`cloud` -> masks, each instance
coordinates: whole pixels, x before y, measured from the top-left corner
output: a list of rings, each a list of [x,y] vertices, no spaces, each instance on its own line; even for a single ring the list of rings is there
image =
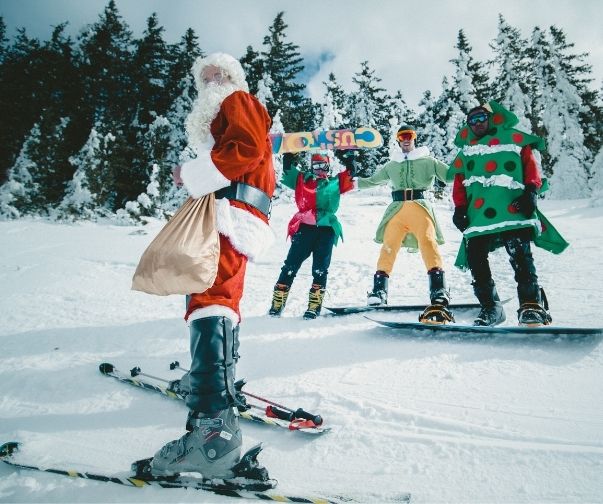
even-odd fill
[[[576,52],[592,52],[587,62],[592,63],[596,87],[600,87],[603,79],[603,13],[598,0],[581,0],[578,4],[562,0],[509,0],[501,1],[385,0],[370,2],[363,0],[307,0],[303,2],[285,2],[278,0],[116,0],[118,8],[136,35],[140,35],[150,14],[156,11],[169,42],[176,42],[189,26],[196,30],[203,51],[226,51],[238,57],[242,56],[248,44],[259,50],[270,25],[279,11],[284,9],[288,41],[296,43],[313,68],[305,72],[310,79],[308,86],[311,96],[318,97],[324,92],[322,84],[330,72],[334,72],[339,82],[347,89],[352,88],[352,75],[360,70],[360,62],[367,60],[390,94],[401,90],[409,104],[415,107],[427,88],[439,95],[442,77],[451,74],[457,33],[462,28],[474,48],[474,58],[484,61],[492,57],[489,44],[496,35],[499,12],[503,14],[508,23],[519,28],[527,38],[536,24],[544,29],[553,24],[564,29],[570,42],[574,42]],[[26,26],[30,34],[47,39],[52,26],[69,19],[72,30],[77,32],[84,24],[95,22],[109,0],[4,0],[2,4],[4,18],[12,37],[17,26]],[[334,57],[321,59],[326,53]]]

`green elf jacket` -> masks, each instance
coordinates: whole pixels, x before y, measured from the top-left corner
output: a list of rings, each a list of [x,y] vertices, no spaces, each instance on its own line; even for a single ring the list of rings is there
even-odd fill
[[[522,158],[526,147],[532,150],[544,151],[545,145],[544,140],[537,136],[526,133],[513,128],[519,121],[517,117],[495,101],[490,101],[490,129],[487,134],[480,138],[476,137],[466,123],[455,138],[455,143],[460,149],[450,168],[455,176],[453,199],[457,207],[461,198],[466,199],[469,226],[463,233],[463,239],[455,264],[462,270],[468,269],[466,250],[467,240],[473,237],[484,235],[493,235],[489,249],[494,250],[504,244],[499,238],[501,232],[524,228],[532,228],[534,245],[559,254],[569,245],[538,209],[527,218],[512,205],[513,201],[522,194],[525,187],[526,166]],[[538,192],[544,192],[548,187],[545,180]],[[540,179],[540,170],[536,163],[537,178]],[[464,187],[466,194],[458,197]]]
[[[292,218],[288,226],[288,237],[292,236],[299,228],[301,224],[332,227],[335,233],[335,246],[341,236],[343,240],[342,226],[335,214],[339,207],[340,195],[353,189],[354,187],[351,174],[347,169],[333,176],[327,177],[318,177],[312,172],[303,172],[293,166],[291,169],[283,173],[281,180],[283,185],[295,190],[295,199],[298,211]]]
[[[427,147],[423,146],[413,150],[406,156],[400,154],[401,160],[391,160],[369,177],[365,178],[358,178],[358,189],[365,189],[389,183],[394,191],[403,189],[426,190],[432,186],[436,177],[443,182],[452,181],[454,174],[447,165],[430,156],[430,152]],[[377,229],[374,241],[382,244],[386,225],[402,207],[405,201],[393,201],[387,208]],[[437,244],[444,244],[443,235],[430,202],[425,199],[413,200],[426,210],[433,221],[436,233]],[[414,234],[408,233],[402,245],[411,251],[418,251],[418,242]]]

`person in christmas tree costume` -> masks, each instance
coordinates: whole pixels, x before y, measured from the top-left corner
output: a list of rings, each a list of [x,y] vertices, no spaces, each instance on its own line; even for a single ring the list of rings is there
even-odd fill
[[[293,164],[295,157],[292,153],[283,154],[283,169],[282,184],[295,190],[295,199],[298,210],[289,223],[287,236],[291,238],[291,245],[274,288],[272,302],[269,314],[273,316],[280,316],[285,306],[292,283],[303,262],[312,254],[312,268],[313,282],[309,292],[309,303],[303,318],[314,320],[320,313],[327,282],[328,270],[331,260],[333,247],[342,235],[342,227],[335,214],[339,207],[340,195],[354,189],[353,176],[353,157],[342,158],[348,167],[332,175],[333,162],[330,155],[327,151],[310,155],[310,171],[302,172]]]
[[[455,265],[464,270],[471,269],[474,292],[482,308],[473,324],[483,326],[498,325],[506,319],[492,276],[488,259],[489,252],[504,245],[514,271],[519,301],[518,319],[521,325],[548,325],[551,321],[544,292],[539,285],[530,245],[533,240],[535,245],[555,253],[561,252],[569,245],[537,208],[537,194],[547,189],[541,177],[540,158],[535,151],[543,151],[545,146],[542,138],[514,129],[519,119],[495,101],[491,102],[468,111],[467,122],[455,137],[455,143],[460,149],[451,166],[455,173],[452,196],[455,207],[453,222],[463,234],[463,240]]]
[[[455,320],[449,308],[450,296],[446,283],[443,261],[437,246],[445,242],[431,204],[425,197],[426,191],[433,186],[435,178],[445,183],[452,180],[452,172],[447,165],[430,156],[430,150],[424,146],[416,148],[415,143],[417,136],[415,129],[408,125],[402,125],[397,132],[397,139],[402,151],[400,158],[390,161],[368,178],[358,178],[358,189],[365,189],[388,183],[393,187],[392,203],[388,206],[376,232],[375,241],[382,244],[372,289],[367,298],[368,305],[378,305],[387,304],[388,281],[400,248],[405,247],[411,251],[419,250],[426,268],[429,280],[430,304],[418,319],[422,322],[433,323],[445,323]]]
[[[219,234],[219,256],[216,280],[208,290],[187,296],[186,320],[189,326],[191,361],[190,371],[181,381],[189,392],[184,401],[189,410],[186,423],[186,433],[181,437],[164,445],[152,458],[151,473],[157,476],[167,476],[183,472],[199,472],[206,478],[233,478],[233,468],[240,460],[242,441],[237,405],[238,399],[234,384],[239,345],[240,302],[243,292],[247,261],[258,258],[274,237],[268,223],[271,198],[276,185],[269,131],[272,121],[265,107],[249,92],[243,69],[238,60],[228,54],[215,53],[197,58],[191,70],[199,93],[185,124],[189,142],[195,148],[197,157],[174,169],[174,181],[185,188],[194,199],[214,192],[216,204],[216,227]]]

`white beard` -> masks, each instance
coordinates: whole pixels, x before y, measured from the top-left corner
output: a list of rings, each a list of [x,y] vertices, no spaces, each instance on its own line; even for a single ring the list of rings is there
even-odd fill
[[[235,91],[241,90],[241,88],[231,83],[215,84],[217,83],[210,83],[199,90],[198,96],[194,103],[191,111],[187,118],[185,123],[189,144],[196,149],[207,146],[208,143],[213,144],[213,139],[210,132],[210,125],[217,115],[224,99]]]

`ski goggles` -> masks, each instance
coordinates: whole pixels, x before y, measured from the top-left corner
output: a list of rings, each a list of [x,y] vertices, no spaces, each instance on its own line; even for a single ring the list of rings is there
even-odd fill
[[[415,139],[416,139],[417,135],[415,131],[411,130],[402,130],[397,133],[397,139],[400,141],[405,141],[405,140],[409,141]]]
[[[471,116],[467,118],[467,123],[472,126],[477,124],[479,123],[483,123],[488,121],[489,117],[485,112],[483,112]]]
[[[311,164],[313,170],[326,171],[328,171],[329,167],[329,163],[323,162],[313,162],[312,165]]]

